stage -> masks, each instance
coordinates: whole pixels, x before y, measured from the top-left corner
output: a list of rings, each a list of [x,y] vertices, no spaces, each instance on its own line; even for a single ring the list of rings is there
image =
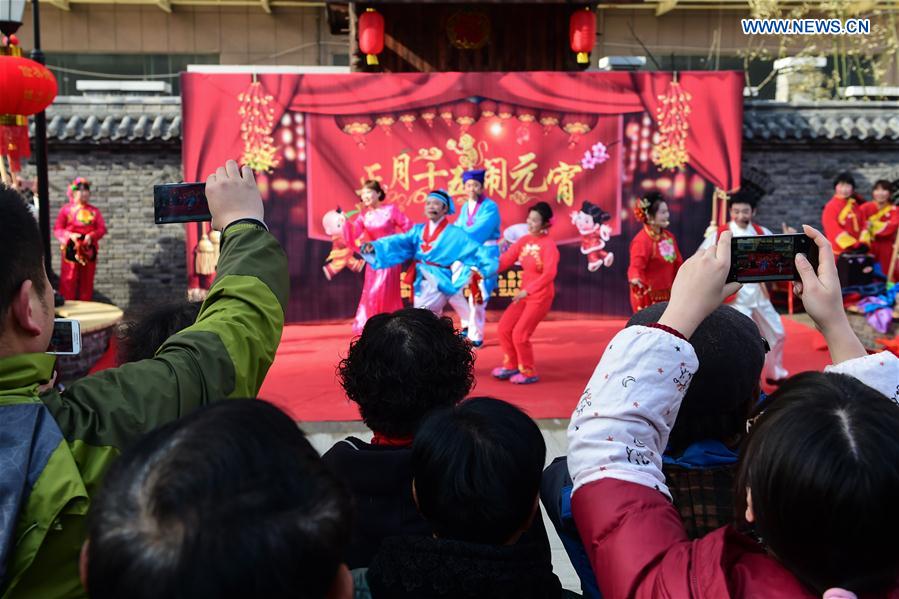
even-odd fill
[[[557,319],[542,323],[532,338],[541,381],[533,385],[520,386],[493,379],[489,371],[501,362],[501,353],[496,336],[496,323],[488,323],[485,345],[477,351],[476,384],[471,395],[488,395],[509,401],[523,408],[535,419],[568,418],[607,343],[626,322],[622,319]],[[347,421],[359,419],[358,409],[344,397],[336,378],[336,366],[347,350],[351,335],[349,321],[338,324],[312,325],[289,325],[285,327],[280,347],[259,396],[279,406],[298,421]],[[807,370],[821,370],[830,362],[821,335],[813,328],[784,316],[787,338],[783,362],[791,374]]]

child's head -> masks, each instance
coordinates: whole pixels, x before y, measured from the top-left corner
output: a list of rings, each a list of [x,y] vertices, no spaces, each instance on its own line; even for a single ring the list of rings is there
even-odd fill
[[[899,447],[899,407],[878,392],[851,377],[833,373],[803,373],[789,379],[770,398],[744,442],[737,478],[736,514],[745,515],[772,554],[798,578],[818,593],[832,587],[843,587],[856,593],[875,592],[895,584],[899,567],[899,546],[895,541],[899,533]]]
[[[424,421],[415,438],[411,461],[415,496],[420,511],[438,537],[478,543],[499,545],[514,542],[530,524],[537,508],[537,499],[545,457],[545,443],[536,423],[519,409],[505,402],[489,398],[473,398],[450,408],[434,412]]]
[[[671,432],[668,445],[676,455],[694,442],[712,439],[729,444],[738,442],[745,429],[745,421],[759,397],[759,382],[765,359],[765,342],[756,324],[749,318],[729,306],[721,306],[705,318],[689,340],[697,353],[700,365],[682,402],[678,418]],[[649,307],[635,314],[628,322],[628,326],[650,324],[658,321],[668,304],[663,302]]]

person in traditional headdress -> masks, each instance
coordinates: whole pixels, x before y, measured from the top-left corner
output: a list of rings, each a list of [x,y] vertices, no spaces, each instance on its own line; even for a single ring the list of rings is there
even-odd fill
[[[834,181],[834,194],[825,206],[822,215],[822,223],[825,235],[831,243],[836,258],[844,252],[867,252],[870,241],[870,237],[866,228],[866,219],[860,207],[861,199],[855,192],[855,179],[848,173],[840,173]]]
[[[895,259],[893,254],[899,228],[899,208],[893,202],[894,185],[888,180],[878,180],[874,185],[872,195],[873,201],[861,205],[861,211],[866,220],[866,227],[871,239],[871,252],[880,264],[884,274],[889,274],[891,259]],[[894,274],[899,271],[899,263],[893,267]]]
[[[676,273],[683,261],[674,235],[666,230],[670,224],[670,213],[666,202],[659,192],[654,191],[648,193],[637,201],[634,210],[637,220],[644,225],[630,243],[630,262],[627,273],[630,286],[630,298],[634,313],[652,304],[668,300]]]
[[[361,193],[363,208],[359,214],[347,221],[344,233],[350,247],[357,248],[366,242],[409,230],[413,223],[395,203],[385,203],[385,193],[378,181],[370,180],[364,183]],[[352,329],[355,335],[361,334],[365,324],[370,317],[376,314],[393,312],[403,308],[401,296],[401,285],[402,265],[398,264],[388,269],[366,269],[364,276],[364,284]]]
[[[553,217],[552,208],[545,202],[538,202],[529,208],[527,220],[528,234],[518,240],[501,255],[499,271],[509,270],[517,261],[522,268],[520,289],[504,312],[499,322],[498,334],[503,352],[503,364],[492,370],[492,376],[516,384],[531,384],[539,381],[534,359],[531,336],[550,310],[555,294],[554,282],[557,272],[560,255],[555,242],[548,234]]]
[[[91,186],[89,180],[78,176],[69,186],[67,190],[68,203],[61,208],[55,223],[54,234],[60,244],[62,253],[59,292],[67,300],[77,300],[88,301],[92,300],[99,240],[108,232],[101,212],[89,202],[91,195]]]
[[[763,376],[770,384],[775,384],[787,378],[789,374],[783,365],[783,353],[785,341],[785,329],[780,316],[773,306],[766,286],[762,283],[744,283],[739,291],[728,304],[755,322],[770,349],[766,355]],[[700,251],[709,248],[716,244],[720,234],[729,230],[736,237],[772,235],[772,231],[754,222],[757,204],[760,198],[766,193],[765,189],[748,180],[743,180],[740,191],[732,195],[728,201],[730,221],[720,226],[714,234],[708,235],[700,246]]]
[[[461,308],[468,309],[468,303],[461,291],[473,281],[483,283],[482,277],[495,275],[496,266],[482,260],[479,244],[459,227],[449,226],[447,216],[453,214],[455,207],[452,198],[446,191],[440,189],[429,192],[423,208],[428,222],[414,225],[408,232],[391,235],[362,244],[359,252],[373,270],[390,268],[409,260],[415,260],[416,272],[413,288],[413,307],[429,309],[440,315],[448,301],[462,318]],[[455,262],[461,265],[454,269]],[[486,298],[482,290],[481,295]]]
[[[491,272],[496,272],[499,263],[500,251],[499,244],[501,237],[499,208],[495,202],[484,195],[485,169],[465,171],[462,175],[463,185],[467,200],[460,208],[458,217],[453,224],[464,231],[482,246],[481,253],[481,260],[492,265]],[[486,308],[491,294],[496,287],[499,279],[494,275],[484,280],[484,289],[485,295],[480,303],[473,299],[469,300],[467,309],[459,302],[453,303],[460,315],[462,329],[476,348],[483,344],[484,336],[484,326],[486,318]],[[471,293],[472,298],[477,293]]]

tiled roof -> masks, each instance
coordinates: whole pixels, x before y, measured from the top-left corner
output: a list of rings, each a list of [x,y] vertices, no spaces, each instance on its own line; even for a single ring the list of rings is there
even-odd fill
[[[748,143],[785,143],[801,141],[835,142],[868,141],[899,142],[899,102],[828,102],[801,104],[790,104],[766,101],[749,101],[744,105],[743,138]],[[182,125],[180,97],[94,97],[59,97],[47,111],[49,139],[59,142],[80,143],[103,143],[180,142]],[[32,121],[31,134],[35,130]]]
[[[100,98],[90,97],[59,97],[47,110],[47,131],[49,140],[74,143],[104,143],[181,142],[181,114],[180,97],[137,97],[117,96]],[[30,134],[34,134],[34,120],[30,124]]]
[[[744,107],[743,138],[749,142],[766,142],[771,143],[797,141],[837,142],[844,141],[899,141],[899,102],[834,102],[794,105],[771,102],[747,102]]]

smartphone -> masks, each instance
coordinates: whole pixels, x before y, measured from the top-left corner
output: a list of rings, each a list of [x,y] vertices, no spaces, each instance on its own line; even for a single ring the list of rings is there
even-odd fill
[[[77,320],[71,319],[62,319],[58,318],[54,320],[54,326],[50,343],[47,353],[61,355],[75,355],[80,353],[81,349],[81,339],[80,324]]]
[[[795,257],[797,253],[802,253],[808,258],[813,267],[817,270],[818,260],[818,248],[810,238],[804,234],[734,237],[731,244],[731,268],[727,281],[745,283],[779,281],[799,281],[800,277],[795,267]]]
[[[201,221],[210,221],[211,217],[205,192],[205,183],[181,183],[177,184],[154,185],[154,218],[156,224],[196,222]]]

